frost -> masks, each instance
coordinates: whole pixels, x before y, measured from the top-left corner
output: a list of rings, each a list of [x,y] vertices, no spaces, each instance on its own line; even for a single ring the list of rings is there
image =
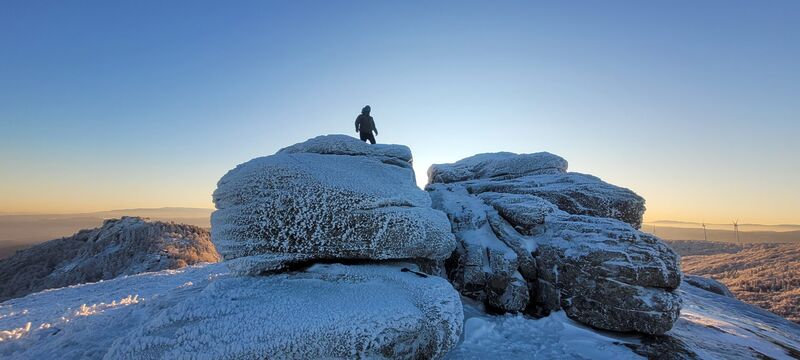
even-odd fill
[[[48,291],[0,304],[0,358],[104,358],[114,359],[137,358],[228,358],[251,357],[323,358],[378,357],[405,358],[439,358],[458,342],[463,316],[460,298],[446,280],[431,276],[425,278],[400,270],[404,267],[416,268],[411,263],[351,266],[336,264],[314,265],[305,271],[267,276],[232,276],[223,264],[190,267],[182,270],[129,276],[102,282]],[[120,295],[134,290],[138,295]]]
[[[446,212],[459,244],[455,256],[447,262],[448,277],[461,292],[499,310],[539,314],[562,309],[572,318],[598,328],[659,334],[668,331],[679,315],[680,299],[674,291],[680,283],[681,275],[676,254],[656,238],[638,231],[644,209],[644,200],[630,190],[608,184],[593,176],[566,172],[566,162],[554,155],[545,153],[519,155],[508,153],[478,155],[452,164],[432,165],[430,183],[425,189],[431,194],[433,207]]]
[[[100,228],[81,231],[72,236],[43,243],[21,251],[9,258],[0,260],[0,300],[23,296],[27,294],[45,289],[105,280],[119,276],[166,269],[174,269],[203,262],[216,262],[219,258],[207,230],[195,226],[146,220],[138,217],[123,217],[106,221]]]
[[[213,197],[217,210],[212,215],[212,238],[219,252],[228,260],[248,256],[269,254],[296,255],[316,259],[422,259],[443,260],[452,252],[455,242],[445,215],[430,207],[430,196],[416,186],[412,169],[385,163],[385,158],[392,154],[406,158],[406,148],[387,145],[375,148],[348,136],[329,136],[314,139],[285,149],[274,155],[255,159],[240,165],[223,176]]]

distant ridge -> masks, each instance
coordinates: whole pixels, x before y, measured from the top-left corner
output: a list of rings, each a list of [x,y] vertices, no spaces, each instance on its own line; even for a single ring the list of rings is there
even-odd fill
[[[198,226],[206,229],[210,227],[210,215],[214,209],[183,207],[162,207],[160,208],[138,208],[78,213],[33,214],[29,213],[0,213],[0,259],[10,256],[16,251],[44,241],[55,239],[72,235],[81,229],[93,228],[101,226],[104,220],[118,218],[125,216],[135,216],[160,221],[180,223]]]
[[[668,220],[657,220],[655,221],[648,221],[645,223],[652,224],[661,224],[665,225],[667,224],[690,225],[701,226],[703,223],[686,221]],[[783,227],[787,227],[800,228],[800,224],[769,224],[747,223],[743,223],[738,226],[746,226],[769,227],[774,227],[778,228]],[[722,224],[718,223],[706,223],[707,226],[729,226],[732,224],[726,223]]]
[[[145,214],[160,214],[181,215],[204,216],[210,215],[215,210],[210,208],[174,207],[161,207],[157,208],[139,208],[119,209],[99,211],[89,212],[67,213],[45,213],[23,212],[0,212],[0,217],[9,216],[25,216],[48,217],[94,217],[115,216],[144,213]]]

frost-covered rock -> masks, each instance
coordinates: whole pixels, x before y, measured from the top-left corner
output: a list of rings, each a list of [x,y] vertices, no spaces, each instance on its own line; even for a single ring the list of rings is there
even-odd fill
[[[315,138],[279,151],[276,155],[258,158],[240,165],[223,176],[213,196],[217,209],[212,215],[212,238],[219,252],[226,260],[274,253],[282,257],[301,257],[309,260],[356,259],[444,259],[453,251],[455,241],[445,214],[431,208],[429,195],[416,186],[413,171],[410,165],[411,155],[407,147],[396,145],[368,145],[354,138],[340,134]]]
[[[735,298],[735,295],[729,290],[727,286],[716,280],[707,277],[695,275],[689,275],[687,273],[684,277],[684,281],[689,284],[704,290],[724,296],[728,297]]]
[[[137,217],[123,217],[119,219],[106,220],[100,228],[82,230],[72,236],[49,241],[18,252],[13,256],[0,261],[0,301],[47,289],[111,279],[118,276],[168,269],[175,269],[202,262],[214,262],[220,259],[210,239],[209,232],[197,226],[153,221]]]
[[[393,164],[408,167],[412,161],[412,155],[411,151],[407,146],[388,144],[369,144],[346,135],[328,135],[324,136],[319,136],[302,143],[297,144],[281,149],[278,153],[292,154],[297,153],[313,153],[331,155],[369,156]]]
[[[0,359],[81,359],[92,358],[125,359],[183,358],[226,359],[254,359],[277,358],[295,359],[364,358],[439,359],[458,342],[462,330],[463,312],[459,295],[446,280],[436,277],[422,277],[400,269],[414,265],[400,263],[379,265],[349,265],[331,264],[315,265],[303,271],[265,276],[233,276],[223,264],[195,266],[179,270],[143,274],[45,292],[0,304]]]
[[[565,172],[568,165],[567,161],[560,157],[546,152],[527,154],[516,154],[507,152],[479,154],[469,157],[452,164],[439,164],[428,168],[429,183],[447,183],[478,179],[517,177],[522,175],[545,174],[555,174]]]
[[[502,153],[478,155],[453,164],[435,165],[429,170],[430,182],[426,189],[431,195],[434,207],[447,213],[459,244],[455,255],[446,262],[448,275],[461,292],[500,310],[513,311],[526,310],[537,314],[562,309],[572,318],[598,328],[656,334],[668,331],[678,317],[681,302],[675,291],[681,280],[678,256],[657,238],[638,231],[644,210],[644,200],[630,190],[608,184],[593,176],[566,172],[566,161],[552,154],[542,153],[523,155]]]
[[[529,195],[546,200],[569,214],[612,218],[623,221],[638,229],[641,225],[643,216],[645,210],[644,199],[627,189],[608,184],[594,176],[576,173],[528,175],[522,177],[503,180],[473,181],[464,184],[470,192],[475,194],[489,192],[510,194]]]
[[[636,231],[628,225],[615,220],[562,214],[549,217],[542,232],[533,237],[539,245],[536,258],[539,269],[537,304],[551,310],[562,308],[571,318],[598,328],[620,331],[636,331],[651,334],[660,334],[668,331],[679,316],[681,304],[680,296],[674,291],[680,284],[679,258],[670,248],[653,236]]]
[[[485,359],[612,359],[616,360],[669,359],[761,360],[766,359],[797,359],[800,354],[800,326],[769,312],[737,300],[684,284],[678,291],[684,303],[680,317],[671,330],[663,335],[651,335],[597,331],[569,319],[563,311],[555,312],[546,317],[536,319],[518,314],[488,315],[481,305],[467,299],[463,301],[465,318],[463,341],[445,357],[450,360]]]

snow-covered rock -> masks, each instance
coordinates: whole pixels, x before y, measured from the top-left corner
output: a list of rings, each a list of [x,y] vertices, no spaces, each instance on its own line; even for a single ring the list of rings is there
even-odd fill
[[[100,228],[82,230],[72,236],[43,243],[18,252],[13,256],[0,261],[0,301],[51,288],[58,288],[71,285],[110,279],[122,275],[129,275],[145,272],[179,268],[197,263],[219,261],[219,256],[210,240],[209,231],[196,226],[152,221],[137,217],[123,217],[119,219],[106,220]]]
[[[567,169],[568,164],[566,160],[556,155],[544,152],[529,154],[518,154],[507,152],[500,152],[496,153],[487,153],[475,155],[450,164],[438,164],[428,168],[429,183],[447,183],[478,179],[518,177],[523,175],[564,173]]]
[[[273,155],[255,159],[238,166],[222,177],[213,196],[217,209],[212,215],[212,238],[219,252],[226,260],[268,254],[284,257],[299,257],[307,260],[358,259],[384,260],[389,259],[426,259],[441,260],[449,256],[456,244],[445,214],[431,208],[430,195],[416,187],[409,148],[398,145],[368,145],[350,136],[333,135],[315,138],[284,149]],[[241,263],[258,267],[257,259]]]
[[[281,358],[300,359],[323,358],[398,358],[419,359],[440,358],[457,343],[461,333],[463,318],[462,305],[458,294],[446,280],[434,276],[424,277],[400,269],[415,265],[398,263],[378,265],[353,265],[327,264],[315,265],[303,271],[265,276],[233,276],[224,264],[194,266],[178,270],[127,276],[108,281],[43,292],[0,304],[0,358],[9,359],[152,359],[156,358],[245,359]]]
[[[790,360],[800,358],[800,326],[769,312],[729,297],[721,296],[689,285],[684,282],[678,291],[684,304],[680,317],[670,331],[663,335],[642,335],[602,331],[586,326],[567,317],[563,311],[553,312],[549,316],[537,319],[519,314],[488,315],[481,305],[467,299],[463,300],[465,317],[464,333],[460,344],[447,355],[445,359],[609,359],[622,360],[667,359],[751,360],[772,359]]]
[[[718,281],[711,278],[696,275],[692,275],[686,274],[684,277],[684,281],[689,284],[702,289],[708,291],[724,296],[735,298],[735,295],[729,290],[727,286]]]
[[[282,149],[277,153],[284,153],[288,154],[299,153],[312,153],[334,155],[369,156],[390,163],[406,167],[409,167],[412,161],[412,155],[411,151],[407,146],[390,144],[369,144],[346,135],[324,135]]]
[[[572,318],[598,328],[619,331],[634,331],[656,334],[668,331],[679,315],[681,298],[674,292],[681,280],[678,256],[658,239],[635,229],[641,224],[645,201],[630,190],[608,184],[593,176],[566,172],[566,161],[549,153],[525,154],[498,153],[478,155],[453,164],[433,165],[429,171],[430,183],[425,189],[431,194],[434,208],[446,212],[459,244],[454,256],[446,262],[448,275],[461,292],[497,309],[514,312],[524,310],[537,314],[562,309]]]

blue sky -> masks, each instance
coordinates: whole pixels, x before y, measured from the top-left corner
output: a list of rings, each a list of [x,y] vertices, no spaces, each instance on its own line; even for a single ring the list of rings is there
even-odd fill
[[[183,206],[211,207],[210,195],[219,177],[237,164],[322,133],[353,133],[352,122],[362,105],[371,104],[382,142],[411,146],[420,184],[430,163],[451,162],[479,152],[502,151],[526,152],[549,151],[567,158],[573,171],[592,173],[612,183],[631,188],[648,199],[648,219],[800,223],[800,100],[800,3],[794,1],[424,2],[243,1],[239,2],[172,1],[110,2],[105,1],[10,1],[0,7],[0,211],[66,212],[138,207]]]

